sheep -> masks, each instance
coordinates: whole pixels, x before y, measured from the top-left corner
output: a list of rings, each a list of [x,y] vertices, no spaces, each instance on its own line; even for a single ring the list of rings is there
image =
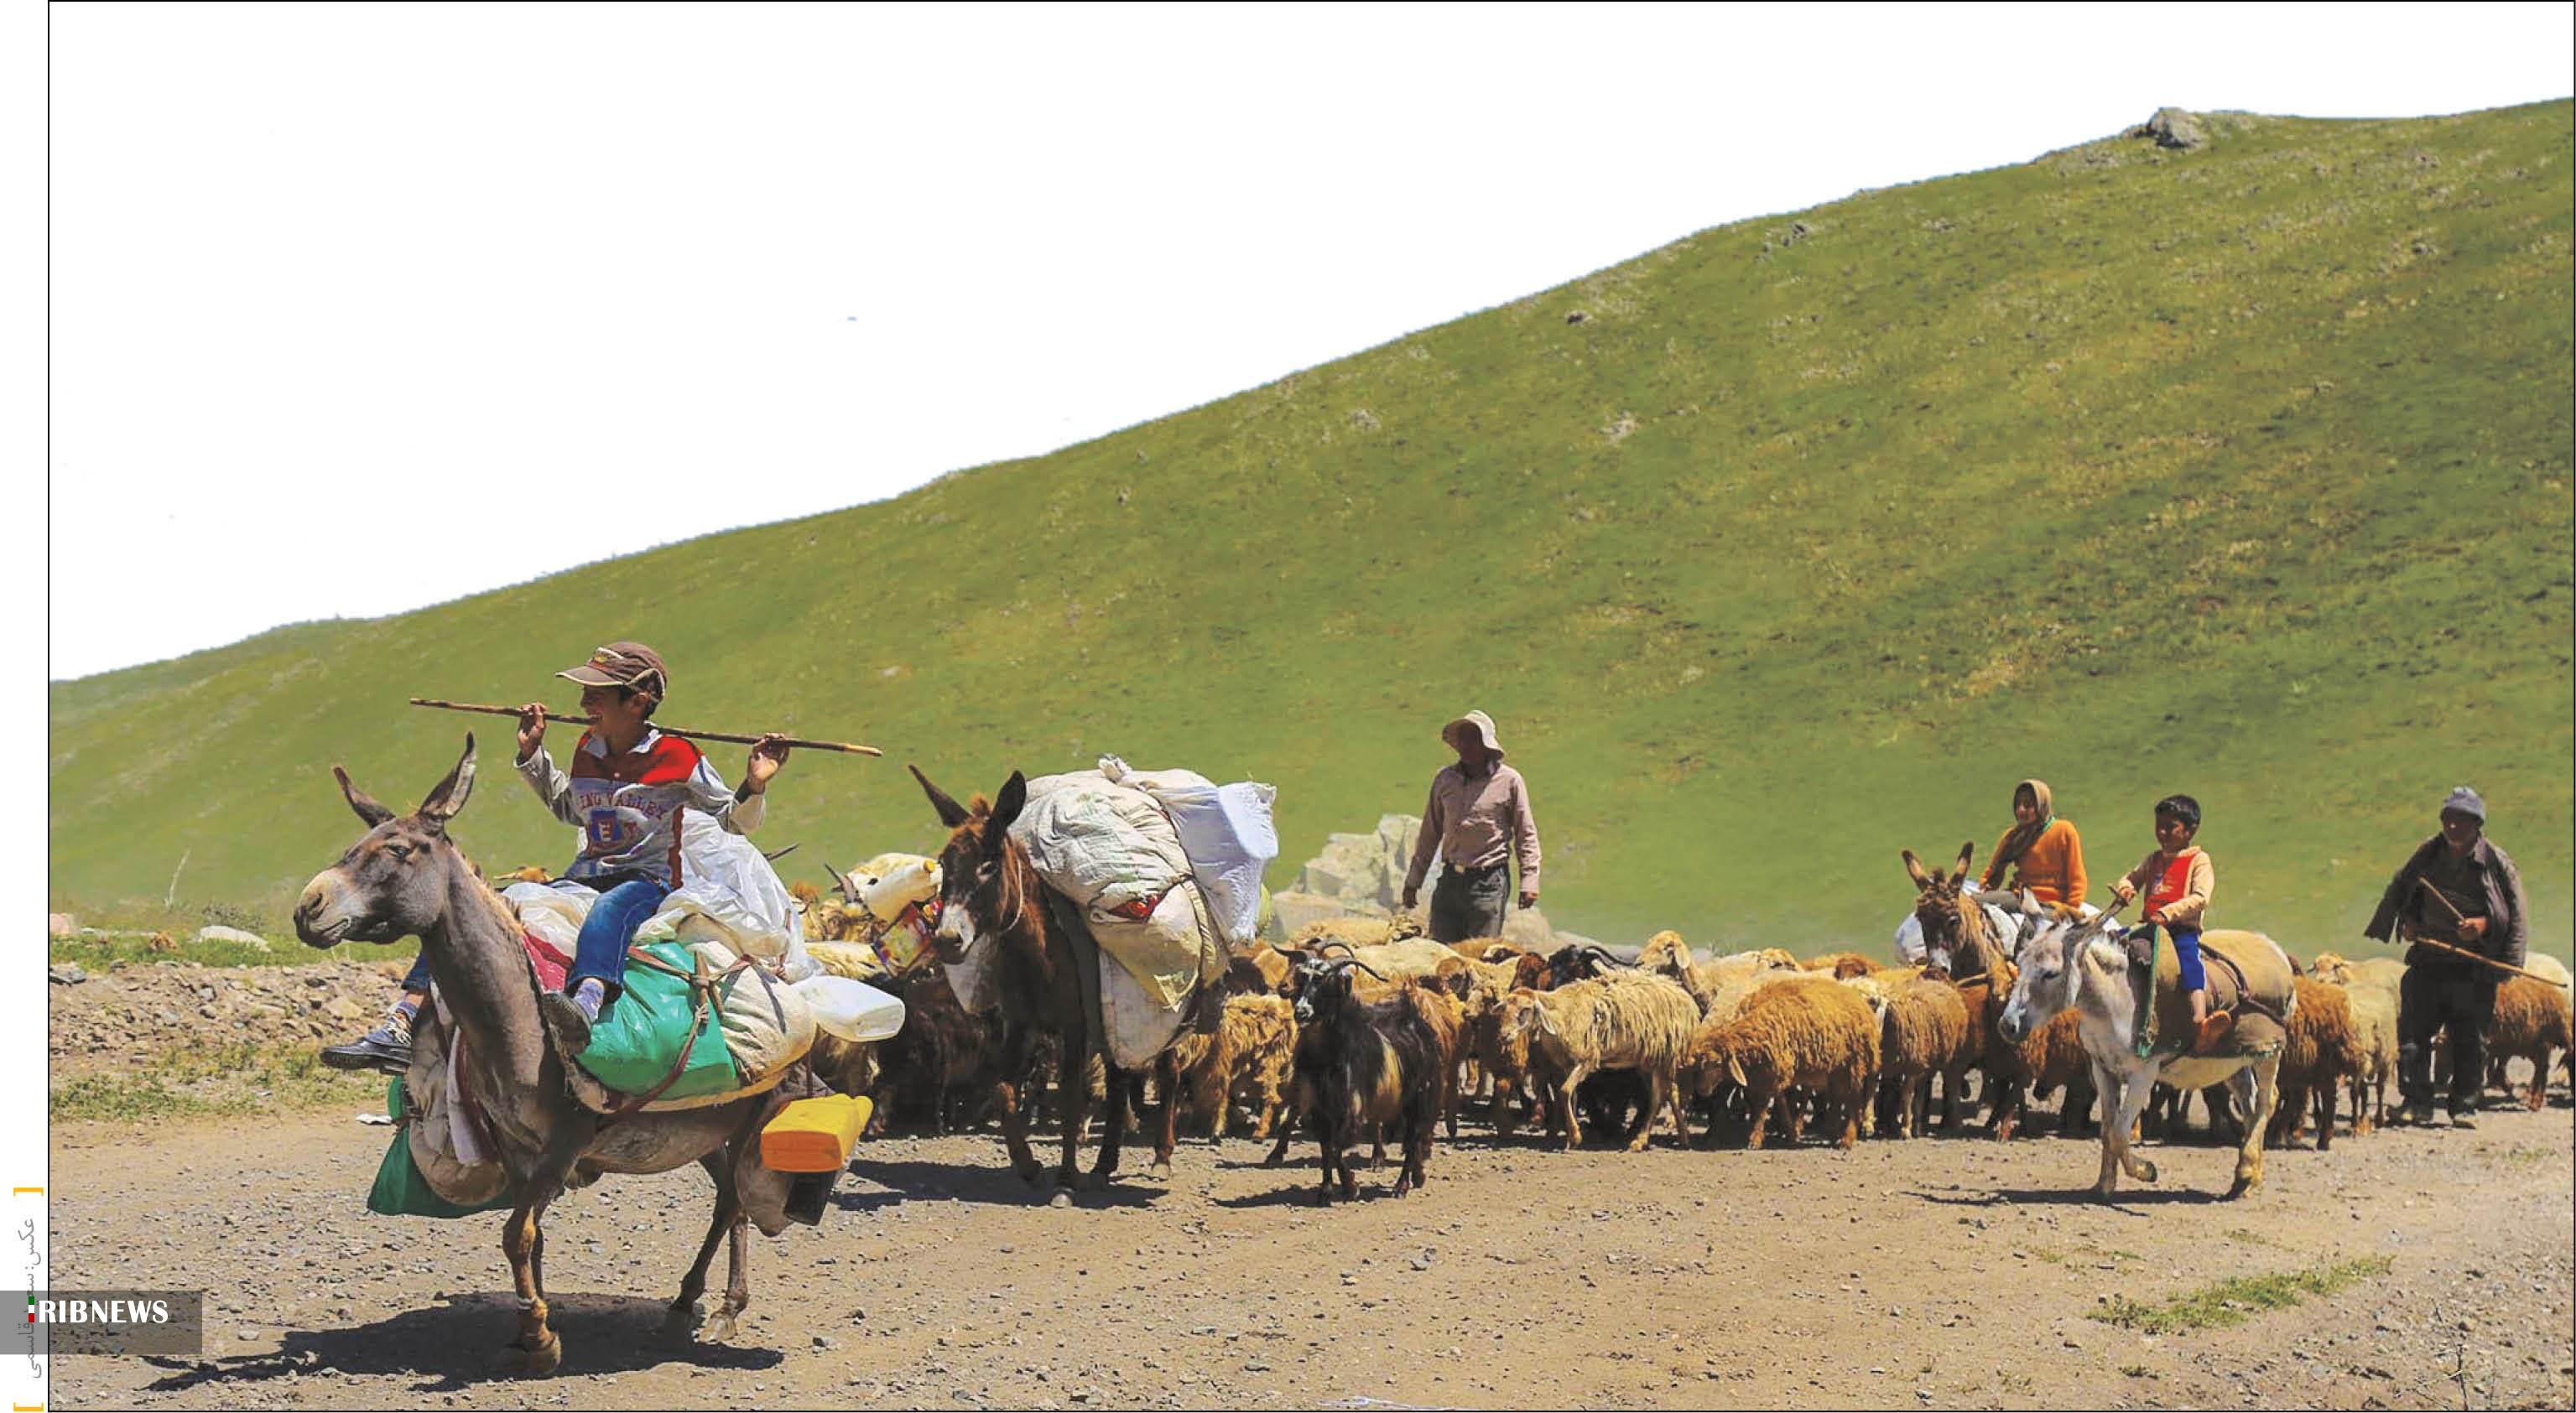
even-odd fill
[[[1219,1029],[1212,1035],[1185,1034],[1175,1045],[1182,1093],[1190,1097],[1194,1110],[1209,1123],[1211,1145],[1223,1143],[1232,1099],[1241,1094],[1254,1117],[1252,1137],[1269,1139],[1283,1102],[1293,1063],[1296,1029],[1291,1002],[1271,995],[1235,995],[1227,999]]]
[[[1342,956],[1357,960],[1373,975],[1385,982],[1400,982],[1416,976],[1433,976],[1443,961],[1457,958],[1458,954],[1446,945],[1423,938],[1401,939],[1383,944],[1356,946],[1336,938],[1315,938],[1306,943],[1305,952],[1309,957]]]
[[[1336,1173],[1344,1199],[1356,1197],[1356,1182],[1345,1154],[1360,1130],[1400,1122],[1403,1159],[1393,1195],[1401,1197],[1423,1181],[1441,1094],[1441,1041],[1427,1007],[1428,992],[1414,987],[1384,1001],[1365,1003],[1352,993],[1351,970],[1365,966],[1346,957],[1301,961],[1297,975],[1295,1073],[1298,1106],[1320,1139],[1322,1171],[1318,1205],[1331,1203]]]
[[[1880,1067],[1882,1091],[1894,1097],[1896,1136],[1910,1139],[1918,1122],[1927,1122],[1932,1078],[1937,1074],[1944,1080],[1945,1130],[1955,1132],[1962,1121],[1959,1102],[1964,1074],[1983,1058],[1982,1037],[1960,989],[1946,979],[1918,977],[1891,991],[1881,1030]]]
[[[2392,977],[2389,984],[2380,984],[2338,955],[2321,953],[2310,966],[2316,980],[2345,990],[2353,1034],[2361,1050],[2361,1067],[2351,1078],[2351,1104],[2354,1136],[2358,1137],[2387,1122],[2387,1089],[2395,1078],[2398,1058],[2397,1025],[2400,998]]]
[[[1334,941],[1353,948],[1372,947],[1422,937],[1426,931],[1422,918],[1412,913],[1400,913],[1389,916],[1350,915],[1319,919],[1300,928],[1290,941],[1289,951],[1313,952],[1318,944]]]
[[[1791,1087],[1808,1088],[1842,1109],[1843,1127],[1835,1146],[1851,1148],[1877,1076],[1881,1025],[1860,993],[1825,978],[1810,978],[1763,987],[1749,996],[1731,1020],[1704,1019],[1689,1042],[1681,1072],[1685,1093],[1704,1098],[1729,1081],[1745,1091],[1753,1120],[1746,1146],[1759,1148],[1773,1104]],[[1804,1120],[1790,1115],[1791,1140],[1800,1138]]]
[[[1461,1089],[1461,1066],[1466,1057],[1467,1017],[1464,1005],[1436,978],[1414,977],[1408,986],[1415,994],[1410,998],[1437,1038],[1441,1060],[1440,1079],[1440,1110],[1449,1140],[1456,1141],[1458,1112]]]
[[[2572,976],[2567,965],[2553,956],[2544,953],[2532,952],[2527,955],[2523,964],[2525,970],[2538,974],[2563,992],[2576,993],[2576,976]]]
[[[1809,971],[1830,971],[1836,980],[1868,974],[1881,966],[1859,953],[1845,950],[1825,953],[1800,962],[1801,969]]]
[[[2567,993],[2548,983],[2525,977],[2508,977],[2497,990],[2492,1023],[2487,1042],[2494,1080],[2511,1093],[2510,1085],[2502,1080],[2505,1061],[2515,1058],[2529,1059],[2535,1067],[2524,1101],[2535,1112],[2545,1107],[2545,1087],[2552,1064],[2552,1051],[2575,1048],[2576,1015],[2572,1015]]]
[[[1701,1017],[1688,993],[1669,979],[1632,972],[1612,972],[1594,980],[1571,983],[1551,991],[1516,989],[1504,1002],[1499,1029],[1528,1038],[1532,1053],[1560,1072],[1557,1108],[1565,1129],[1564,1146],[1570,1150],[1583,1141],[1573,1099],[1585,1076],[1604,1069],[1638,1069],[1648,1084],[1648,1101],[1627,1146],[1631,1153],[1646,1150],[1657,1117],[1669,1112],[1676,1133],[1687,1139],[1677,1087],[1677,1068]]]
[[[1722,956],[1694,970],[1699,980],[1693,994],[1703,998],[1704,1019],[1731,1020],[1754,990],[1782,981],[1813,978],[1813,974],[1801,969],[1791,957],[1775,948]]]
[[[2277,1148],[2296,1136],[2304,1126],[2308,1097],[2312,1092],[2319,1127],[2317,1146],[2321,1152],[2331,1148],[2337,1085],[2348,1079],[2357,1082],[2366,1065],[2365,1047],[2359,1035],[2347,989],[2301,976],[2294,976],[2295,999],[2287,1024],[2288,1039],[2279,1064],[2279,1099],[2264,1142]],[[2365,1130],[2366,1120],[2356,1117],[2356,1136]]]
[[[1689,991],[1705,1017],[1719,1010],[1731,1015],[1757,977],[1804,975],[1793,955],[1776,948],[1742,952],[1698,963],[1678,932],[1658,932],[1640,949],[1637,968],[1669,977]]]

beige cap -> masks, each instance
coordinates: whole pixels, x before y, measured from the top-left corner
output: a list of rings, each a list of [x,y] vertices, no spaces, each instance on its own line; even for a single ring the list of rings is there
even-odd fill
[[[1486,749],[1498,757],[1506,754],[1497,737],[1492,719],[1481,711],[1472,711],[1447,723],[1442,730],[1441,739],[1455,749],[1460,728],[1472,728]]]

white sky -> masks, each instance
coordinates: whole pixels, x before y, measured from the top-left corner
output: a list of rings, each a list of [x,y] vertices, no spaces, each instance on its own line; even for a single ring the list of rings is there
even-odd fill
[[[1196,404],[1617,262],[1701,228],[1902,182],[2019,161],[2139,122],[2161,104],[2325,116],[2426,115],[2562,97],[2576,90],[2576,6],[1859,8],[1004,9],[87,4],[51,11],[51,677],[71,677],[221,644],[291,620],[391,613],[688,536],[891,496],[950,469],[1045,451]],[[587,483],[665,510],[573,524],[517,513]]]

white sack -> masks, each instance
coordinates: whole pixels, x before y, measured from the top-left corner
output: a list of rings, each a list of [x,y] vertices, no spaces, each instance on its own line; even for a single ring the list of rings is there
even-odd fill
[[[638,944],[670,940],[720,943],[736,953],[771,959],[781,958],[800,931],[793,898],[771,864],[748,837],[727,832],[712,816],[689,810],[681,818],[680,886],[667,896],[658,912],[638,927],[633,940]]]
[[[787,983],[763,974],[756,965],[718,984],[716,1008],[724,1041],[745,1086],[756,1082],[802,1057],[813,1045],[817,1022],[803,996]],[[710,972],[719,972],[735,963],[736,956],[719,942],[689,943],[689,951],[704,957]]]
[[[1114,756],[1101,759],[1100,770],[1106,780],[1143,790],[1161,804],[1174,825],[1186,858],[1205,891],[1206,904],[1222,941],[1232,947],[1249,947],[1256,939],[1260,913],[1263,871],[1279,854],[1272,809],[1277,791],[1268,785],[1245,781],[1219,786],[1194,773],[1180,770],[1137,772]]]

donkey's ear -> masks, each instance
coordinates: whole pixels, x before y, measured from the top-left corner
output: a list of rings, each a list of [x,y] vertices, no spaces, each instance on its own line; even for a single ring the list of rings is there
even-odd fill
[[[1973,857],[1974,845],[1972,841],[1964,843],[1958,856],[1955,870],[1956,874],[1964,878],[1968,873]]]
[[[999,791],[984,831],[984,837],[988,851],[998,852],[1002,838],[1024,808],[1027,797],[1027,785],[1023,774],[1015,770]]]
[[[1901,857],[1909,877],[1920,890],[1934,886],[1934,881],[1926,872],[1919,858],[1909,849],[1901,850]]]
[[[393,812],[357,787],[343,768],[335,763],[331,769],[347,801],[358,816],[371,828],[395,817]]]
[[[908,764],[907,768],[922,787],[938,815],[943,826],[952,829],[962,825],[970,816],[970,812],[933,784],[917,767]]]
[[[476,744],[470,731],[466,736],[464,751],[455,766],[429,793],[417,811],[418,816],[435,827],[441,827],[461,811],[471,793],[476,769]]]

